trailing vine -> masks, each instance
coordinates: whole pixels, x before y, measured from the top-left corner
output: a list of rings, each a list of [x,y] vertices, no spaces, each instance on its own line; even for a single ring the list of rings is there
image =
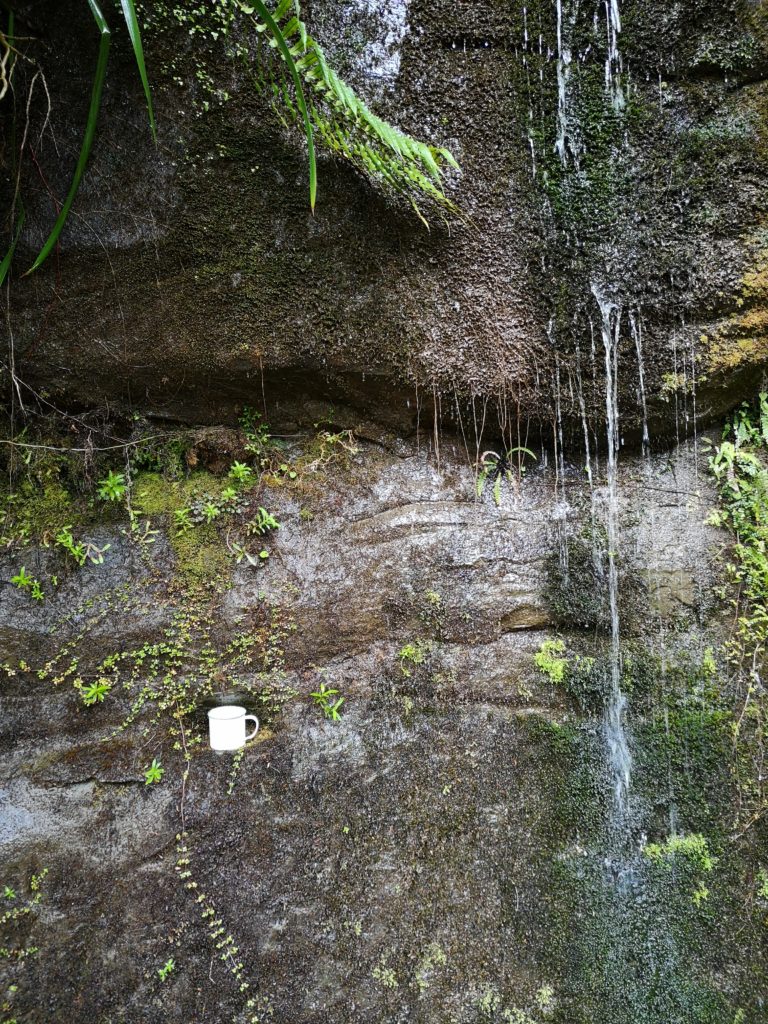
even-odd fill
[[[739,819],[742,832],[752,826],[768,810],[768,767],[765,745],[768,722],[768,695],[764,680],[768,634],[768,393],[761,393],[755,405],[744,403],[726,424],[721,441],[709,459],[709,466],[718,486],[721,507],[708,518],[710,523],[730,530],[735,540],[725,569],[728,586],[722,589],[733,610],[733,629],[723,648],[730,669],[729,684],[733,691],[735,710],[732,728],[736,772],[740,798]]]

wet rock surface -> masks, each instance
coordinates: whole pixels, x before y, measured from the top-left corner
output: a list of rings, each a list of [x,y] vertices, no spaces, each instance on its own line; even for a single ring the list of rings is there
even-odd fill
[[[622,875],[609,842],[612,788],[599,711],[534,667],[533,656],[554,633],[548,595],[566,548],[588,528],[604,498],[597,471],[593,496],[577,467],[535,468],[495,506],[489,494],[479,502],[462,451],[443,447],[439,468],[431,452],[401,445],[401,457],[362,442],[348,460],[261,494],[282,521],[265,566],[218,570],[213,590],[178,589],[175,543],[161,516],[155,545],[137,545],[112,524],[94,533],[108,548],[102,565],[63,572],[58,593],[39,607],[8,586],[0,594],[4,649],[0,839],[5,878],[22,891],[31,872],[47,867],[43,898],[20,931],[40,952],[27,959],[13,1011],[24,1022],[118,1022],[268,1020],[287,1022],[500,1021],[627,1024],[722,1024],[742,1008],[758,1024],[766,991],[749,966],[760,961],[756,937],[746,959],[729,936],[739,918],[740,866],[722,861],[710,907],[693,906],[687,875],[667,890],[636,853]],[[710,597],[717,575],[711,557],[721,535],[703,523],[712,495],[692,443],[650,460],[621,461],[622,573],[638,576],[643,609],[627,619],[636,682],[629,698],[638,824],[630,844],[667,834],[672,806],[681,830],[718,836],[727,828],[730,781],[713,753],[723,739],[713,718],[700,734],[676,735],[680,753],[667,762],[656,694],[638,667],[660,655],[672,662],[718,641],[722,630]],[[177,677],[234,642],[243,659],[214,684],[260,713],[263,729],[239,765],[192,739],[204,727],[208,697],[189,709],[183,734],[173,722]],[[108,655],[167,642],[182,646],[189,618],[208,624],[181,661],[155,669],[149,649],[137,667],[132,691],[115,685],[104,701],[87,708],[72,684],[77,672],[88,682]],[[559,628],[569,655],[603,656],[605,629]],[[138,692],[176,664],[161,692],[173,695],[164,718],[153,701],[121,732]],[[339,721],[326,720],[309,695],[323,681],[345,697]],[[145,784],[144,771],[155,757],[166,771],[158,784]],[[66,655],[44,681],[34,671],[63,649]],[[15,555],[2,555],[3,577],[16,570]],[[176,965],[164,981],[157,973],[171,957]],[[183,744],[190,745],[189,775],[184,779]]]
[[[464,170],[448,187],[470,221],[446,227],[434,216],[429,235],[408,210],[396,209],[344,166],[323,158],[316,217],[307,210],[305,160],[297,138],[281,131],[268,103],[253,89],[252,66],[227,55],[227,43],[205,41],[205,18],[192,32],[158,7],[145,31],[161,139],[152,147],[128,42],[117,31],[103,114],[88,176],[56,257],[43,271],[13,284],[11,309],[18,376],[68,408],[119,403],[191,422],[234,423],[238,406],[266,395],[271,423],[289,422],[307,399],[322,399],[406,432],[414,428],[417,404],[451,421],[455,397],[491,399],[491,429],[513,406],[548,429],[556,410],[578,422],[581,396],[592,419],[604,411],[600,317],[592,289],[598,287],[621,307],[621,388],[625,428],[640,436],[641,390],[656,433],[673,434],[678,403],[712,419],[750,393],[765,362],[766,25],[760,6],[745,2],[621,3],[621,29],[610,47],[614,9],[556,2],[511,6],[423,2],[346,4],[314,2],[305,15],[337,68],[379,112],[413,134],[452,147]],[[73,3],[35,5],[33,23],[45,25],[48,51],[67,55],[48,69],[60,159],[41,152],[48,189],[29,167],[26,227],[19,251],[30,261],[50,226],[50,190],[64,195],[80,139],[93,62],[88,10]]]

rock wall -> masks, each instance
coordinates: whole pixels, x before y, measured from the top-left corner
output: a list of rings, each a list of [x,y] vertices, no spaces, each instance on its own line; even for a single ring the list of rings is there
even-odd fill
[[[12,285],[12,318],[18,375],[68,406],[123,403],[191,422],[233,420],[237,406],[265,389],[270,399],[327,398],[412,429],[415,386],[449,412],[455,398],[482,397],[548,425],[556,415],[580,419],[580,392],[590,419],[604,411],[602,366],[589,367],[590,340],[601,328],[595,285],[622,309],[620,379],[625,426],[639,436],[643,393],[657,434],[674,434],[674,406],[696,398],[698,416],[714,417],[752,389],[765,361],[765,20],[761,5],[748,2],[623,3],[620,7],[556,0],[519,6],[488,3],[328,4],[314,0],[305,16],[334,63],[380,112],[419,137],[452,147],[464,170],[447,186],[466,218],[449,226],[433,216],[431,233],[343,166],[323,159],[317,215],[307,210],[306,162],[296,135],[285,133],[255,83],[259,65],[241,28],[222,35],[217,13],[153,5],[145,31],[161,137],[152,147],[128,42],[117,33],[99,136],[61,251],[42,272]],[[64,195],[80,140],[96,42],[84,4],[38,4],[29,16],[42,32],[58,151],[45,139],[23,165],[28,218],[19,268],[46,236],[55,195]],[[404,389],[400,401],[390,401],[394,384]]]
[[[134,501],[157,532],[151,544],[132,540],[125,515],[67,508],[75,534],[105,550],[101,564],[72,567],[58,548],[25,551],[25,563],[47,590],[43,603],[8,585],[0,593],[3,654],[3,875],[21,894],[31,873],[48,867],[41,900],[16,937],[40,950],[24,962],[12,1006],[18,1020],[84,1022],[213,1020],[482,1022],[660,1024],[764,1019],[764,943],[750,889],[753,867],[748,850],[730,843],[736,796],[729,766],[729,725],[707,667],[722,631],[713,558],[722,536],[702,523],[714,498],[693,442],[652,461],[625,459],[621,473],[623,684],[629,696],[628,732],[633,759],[632,820],[617,846],[612,778],[603,729],[609,629],[598,599],[606,554],[590,532],[604,512],[605,490],[590,491],[576,467],[537,466],[495,506],[489,493],[478,503],[464,452],[445,443],[438,469],[430,450],[401,442],[397,452],[359,441],[329,455],[322,438],[294,438],[282,455],[298,476],[278,472],[217,530],[203,524],[180,538],[168,522],[178,498],[215,489],[218,480],[199,468],[177,484],[146,470],[134,480]],[[219,700],[242,700],[262,718],[260,735],[241,760],[207,750],[205,710]],[[238,516],[253,515],[257,504],[268,507],[283,525],[262,543],[270,556],[257,566],[225,560]],[[704,836],[715,867],[687,858],[654,861],[646,851],[674,836]],[[563,684],[537,667],[534,656],[557,634],[572,672]],[[311,695],[323,683],[345,698],[339,721],[327,720]],[[81,686],[103,676],[113,683],[103,702],[84,706]],[[143,773],[154,758],[165,770],[160,782],[147,784]],[[16,553],[3,556],[3,579],[18,569]]]

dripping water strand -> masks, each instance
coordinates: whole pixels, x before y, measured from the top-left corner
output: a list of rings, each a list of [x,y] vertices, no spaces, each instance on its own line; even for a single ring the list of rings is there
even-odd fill
[[[626,698],[621,688],[620,622],[619,618],[617,553],[618,539],[618,500],[617,461],[619,444],[617,363],[621,313],[620,308],[606,297],[598,286],[592,284],[592,291],[601,312],[601,331],[605,356],[607,445],[607,493],[606,526],[608,554],[608,586],[611,632],[610,663],[610,689],[605,714],[605,731],[614,783],[615,807],[620,825],[626,827],[632,763],[624,722],[626,709]]]

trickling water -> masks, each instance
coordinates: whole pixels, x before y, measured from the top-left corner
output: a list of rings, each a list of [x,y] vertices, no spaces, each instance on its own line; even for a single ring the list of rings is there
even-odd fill
[[[635,344],[638,362],[639,389],[642,412],[642,449],[644,457],[649,454],[650,442],[648,427],[647,408],[644,373],[644,363],[642,341],[642,322],[638,313],[637,317],[630,311],[629,318],[631,333]]]
[[[618,37],[621,31],[621,21],[618,0],[605,0],[605,6],[607,26],[607,49],[605,67],[605,80],[606,90],[616,111],[624,110],[625,98],[621,79],[622,69],[622,62],[618,44]]]
[[[579,148],[571,136],[569,109],[571,102],[569,83],[571,73],[572,55],[571,39],[578,12],[578,0],[570,0],[566,13],[568,22],[564,24],[564,15],[563,0],[556,0],[557,26],[557,72],[558,94],[557,134],[555,148],[564,167],[568,162],[569,154],[578,170],[579,156]]]
[[[619,437],[617,368],[621,310],[614,302],[607,298],[599,287],[593,283],[591,289],[600,309],[601,329],[605,359],[606,387],[607,457],[607,494],[606,527],[608,554],[608,583],[611,626],[610,690],[604,718],[605,733],[613,775],[617,817],[620,825],[626,825],[631,777],[632,761],[625,729],[626,698],[621,689],[621,663],[617,557],[618,535],[618,499],[617,466]]]

